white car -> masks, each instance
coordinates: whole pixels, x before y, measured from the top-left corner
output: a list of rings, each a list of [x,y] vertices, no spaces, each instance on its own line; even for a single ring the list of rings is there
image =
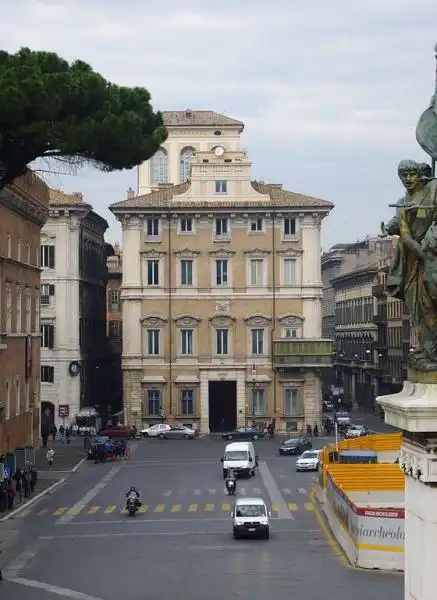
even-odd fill
[[[142,429],[140,434],[144,437],[156,437],[161,433],[165,433],[165,432],[170,430],[171,429],[170,425],[166,424],[163,424],[159,423],[147,428]]]
[[[366,426],[362,425],[351,425],[347,430],[345,436],[345,437],[349,439],[367,436],[368,434],[368,430]]]
[[[297,459],[296,464],[296,469],[299,473],[299,471],[318,471],[320,463],[319,456],[319,452],[316,450],[307,450]]]
[[[233,528],[233,536],[235,540],[242,537],[259,537],[265,539],[269,539],[270,533],[270,527],[269,518],[271,514],[268,510],[267,506],[262,498],[253,498],[245,497],[236,499],[231,515]]]

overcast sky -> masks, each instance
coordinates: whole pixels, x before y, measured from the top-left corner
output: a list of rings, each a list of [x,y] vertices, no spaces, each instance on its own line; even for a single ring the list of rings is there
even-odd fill
[[[12,53],[22,46],[56,52],[71,61],[79,57],[116,84],[148,87],[156,110],[212,109],[245,122],[244,143],[252,160],[254,178],[283,185],[288,189],[335,202],[334,212],[324,221],[323,246],[350,241],[378,231],[380,221],[390,217],[389,205],[403,194],[396,172],[397,163],[403,158],[426,159],[415,140],[415,127],[434,90],[434,45],[437,40],[437,12],[435,0],[264,0],[31,0],[3,2],[1,46]],[[106,207],[124,198],[128,187],[137,185],[134,171],[107,174],[85,169],[74,176],[46,176],[50,185],[69,191],[79,191],[110,224],[108,241],[121,240],[121,230]]]

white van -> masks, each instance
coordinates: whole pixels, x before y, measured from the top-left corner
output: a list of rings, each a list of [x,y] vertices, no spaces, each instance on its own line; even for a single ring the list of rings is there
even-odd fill
[[[221,461],[223,465],[223,478],[226,478],[229,469],[233,469],[236,475],[255,475],[255,470],[258,465],[259,458],[255,453],[255,449],[252,442],[235,442],[230,444],[226,445],[224,455]]]

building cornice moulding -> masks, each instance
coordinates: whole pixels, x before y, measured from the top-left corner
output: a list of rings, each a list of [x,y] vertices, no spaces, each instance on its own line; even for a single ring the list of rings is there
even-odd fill
[[[150,257],[161,257],[167,255],[167,252],[163,250],[160,250],[153,248],[149,249],[144,249],[140,250],[140,254],[143,256]]]
[[[246,250],[245,249],[244,254],[247,255],[252,255],[265,256],[272,253],[271,252],[271,251],[267,249],[253,248],[254,249]]]
[[[230,326],[236,321],[235,317],[227,313],[223,313],[217,312],[219,313],[215,313],[208,318],[209,323],[216,327],[226,326]]]
[[[212,250],[209,251],[209,255],[214,256],[225,256],[229,257],[235,255],[235,251],[222,247],[223,248],[219,248]]]
[[[173,254],[176,256],[183,256],[193,258],[201,254],[200,250],[194,249],[194,250],[187,247],[184,248],[175,250],[174,250]]]
[[[243,318],[247,325],[251,326],[252,325],[258,325],[265,326],[269,324],[272,320],[272,319],[269,315],[260,313],[253,313],[255,314],[251,314],[247,315]]]
[[[181,315],[177,315],[173,320],[176,325],[180,327],[195,327],[200,323],[202,319],[199,317],[195,315],[187,314],[183,314]]]
[[[37,225],[41,228],[46,222],[49,217],[49,209],[36,202],[32,202],[26,198],[23,197],[10,186],[0,190],[0,204],[1,204],[11,211],[29,221]]]
[[[169,320],[165,317],[161,315],[156,314],[152,314],[141,318],[140,321],[143,326],[155,327],[160,328],[164,327],[168,321]]]
[[[284,313],[277,316],[276,319],[278,323],[282,326],[297,326],[301,327],[305,319],[304,315],[297,313]]]

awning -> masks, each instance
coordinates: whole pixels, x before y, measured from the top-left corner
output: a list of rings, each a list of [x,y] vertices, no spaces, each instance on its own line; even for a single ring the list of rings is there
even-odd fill
[[[246,380],[247,383],[266,383],[271,381],[271,377],[269,375],[265,374],[259,374],[261,375],[257,375],[254,377],[248,377]]]
[[[143,383],[158,384],[162,384],[166,383],[166,379],[162,376],[156,376],[148,375],[143,377],[141,382]]]
[[[200,382],[199,378],[194,374],[190,375],[188,374],[186,375],[178,375],[175,380],[176,385],[177,384],[199,384]]]

